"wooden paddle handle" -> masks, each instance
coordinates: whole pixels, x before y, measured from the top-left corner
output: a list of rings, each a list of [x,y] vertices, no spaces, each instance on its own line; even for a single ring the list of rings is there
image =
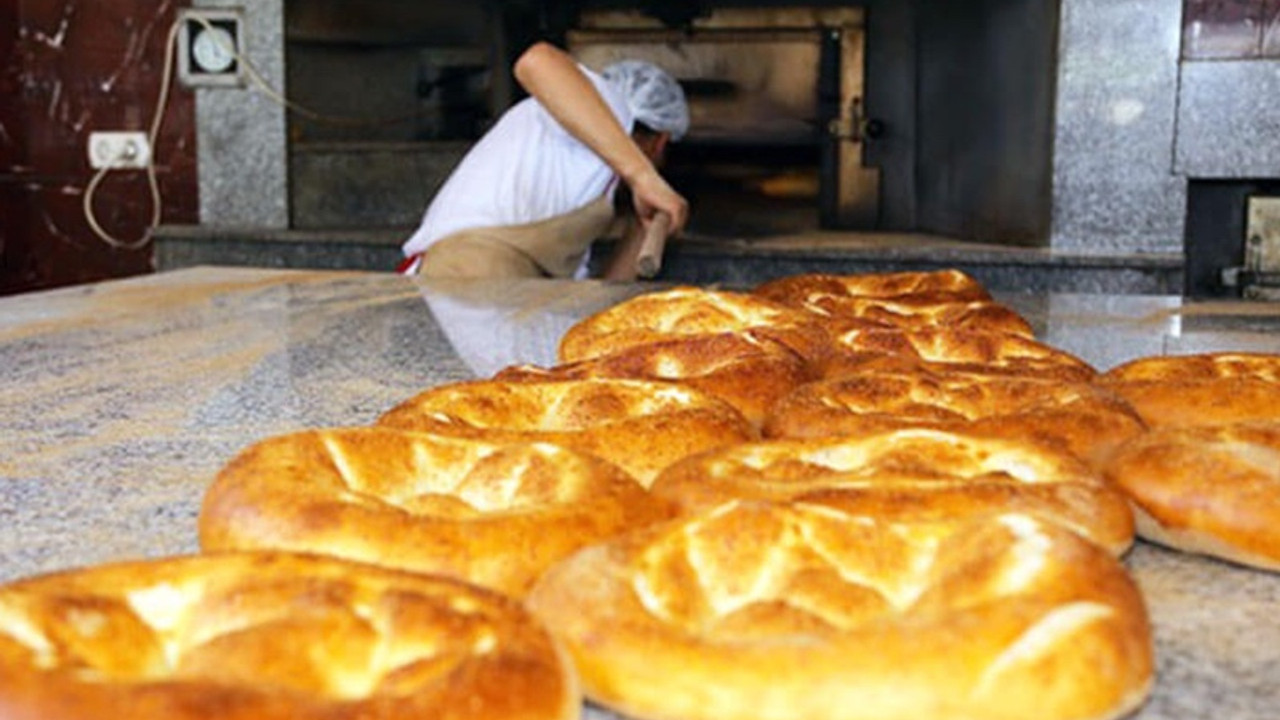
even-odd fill
[[[669,214],[659,211],[650,221],[644,233],[636,260],[636,271],[638,276],[642,278],[652,278],[657,274],[661,267],[665,244],[671,227],[672,220]]]

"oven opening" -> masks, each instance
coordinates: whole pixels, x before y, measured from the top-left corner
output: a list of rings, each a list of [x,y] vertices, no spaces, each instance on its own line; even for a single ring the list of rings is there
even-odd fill
[[[821,153],[817,142],[767,145],[736,142],[699,142],[695,141],[670,145],[664,172],[673,186],[690,200],[689,235],[755,237],[817,230],[821,228],[819,203]]]
[[[597,70],[622,59],[645,59],[667,70],[682,83],[690,108],[691,127],[685,138],[669,145],[664,175],[691,203],[688,235],[743,238],[784,235],[823,229],[875,229],[879,203],[878,171],[863,164],[865,16],[861,8],[717,8],[674,28],[640,11],[587,11],[567,34],[567,49],[586,65]]]

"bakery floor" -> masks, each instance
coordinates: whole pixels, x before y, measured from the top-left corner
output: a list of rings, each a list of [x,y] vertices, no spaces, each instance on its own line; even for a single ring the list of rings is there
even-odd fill
[[[385,273],[264,269],[209,266],[0,299],[0,439],[0,581],[106,561],[197,552],[195,521],[204,490],[214,474],[237,451],[261,438],[305,428],[369,424],[383,411],[427,386],[483,375],[515,362],[551,363],[562,332],[584,315],[656,286],[554,281],[434,283]],[[1124,560],[1145,593],[1154,625],[1159,679],[1149,702],[1133,717],[1156,720],[1214,717],[1233,720],[1274,720],[1280,704],[1280,629],[1280,574],[1251,570],[1138,542]],[[1168,295],[1022,293],[999,296],[1030,319],[1042,340],[1083,357],[1101,370],[1142,355],[1233,349],[1280,352],[1280,305],[1233,302],[1192,304]],[[589,707],[588,717],[611,715]]]

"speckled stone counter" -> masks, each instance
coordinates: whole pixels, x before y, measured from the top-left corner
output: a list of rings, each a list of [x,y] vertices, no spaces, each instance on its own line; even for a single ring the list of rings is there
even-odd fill
[[[98,562],[196,552],[195,519],[204,489],[217,469],[239,449],[261,438],[302,428],[367,424],[385,409],[429,385],[483,375],[514,362],[552,363],[559,335],[579,317],[655,287],[584,282],[426,283],[389,274],[204,267],[0,300],[0,571],[0,581]],[[1153,696],[1135,716],[1144,720],[1275,720],[1280,708],[1280,576],[1139,544],[1124,558],[1147,597],[1156,635],[1159,677]],[[1164,295],[1002,295],[1031,321],[1043,339],[1105,368],[1139,355],[1234,348],[1280,352],[1280,305],[1188,304]],[[587,716],[610,717],[591,707]]]

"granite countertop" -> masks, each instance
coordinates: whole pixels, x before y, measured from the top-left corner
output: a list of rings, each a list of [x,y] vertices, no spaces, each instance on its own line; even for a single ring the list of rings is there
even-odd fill
[[[0,299],[0,408],[0,581],[106,561],[196,552],[195,521],[202,493],[215,472],[239,449],[267,436],[305,428],[369,424],[383,411],[427,386],[484,375],[513,362],[552,363],[559,335],[580,317],[655,286],[542,280],[504,283],[432,282],[389,274],[205,267]],[[1134,717],[1155,720],[1213,717],[1234,720],[1273,720],[1280,705],[1280,576],[1138,543],[1125,559],[1147,598],[1155,630],[1159,677],[1151,699]],[[1280,351],[1280,305],[1236,303],[1186,304],[1177,297],[1122,295],[1026,295],[1000,296],[1030,320],[1042,339],[1104,369],[1139,355],[1225,349]]]

